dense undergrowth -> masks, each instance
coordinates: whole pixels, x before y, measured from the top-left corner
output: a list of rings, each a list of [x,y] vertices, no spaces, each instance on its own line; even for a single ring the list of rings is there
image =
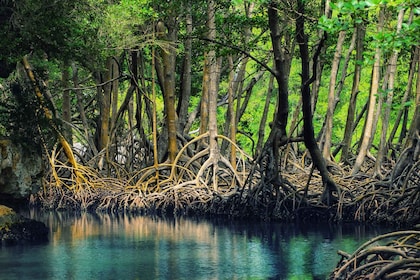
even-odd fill
[[[74,167],[61,158],[65,158],[60,150],[53,150],[49,156],[49,167],[42,190],[31,198],[31,203],[47,209],[110,212],[127,212],[149,214],[182,215],[217,215],[235,218],[250,218],[289,221],[293,220],[308,221],[356,222],[382,223],[402,225],[412,225],[420,223],[420,191],[419,162],[406,169],[398,178],[379,180],[371,177],[369,163],[364,167],[364,171],[355,176],[350,175],[350,170],[345,167],[336,165],[331,168],[334,180],[341,189],[340,193],[330,205],[323,204],[321,197],[323,189],[321,177],[313,170],[309,159],[291,157],[282,169],[282,184],[278,187],[258,185],[259,173],[255,171],[253,178],[248,178],[249,170],[253,164],[252,160],[238,149],[237,163],[232,164],[222,156],[210,163],[208,148],[188,156],[188,146],[199,140],[193,140],[182,149],[173,164],[165,163],[148,167],[129,173],[124,166],[108,160],[107,168],[100,169],[96,168],[106,155],[100,154]],[[391,174],[391,164],[387,173]]]

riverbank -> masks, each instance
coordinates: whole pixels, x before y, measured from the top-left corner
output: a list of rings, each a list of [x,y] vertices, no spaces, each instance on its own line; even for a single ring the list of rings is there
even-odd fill
[[[377,223],[397,225],[414,225],[420,223],[420,207],[415,207],[419,204],[420,190],[417,184],[407,184],[398,188],[366,176],[353,177],[349,176],[336,176],[335,180],[341,188],[340,196],[330,206],[322,203],[322,190],[320,178],[315,175],[309,186],[302,183],[306,178],[304,173],[300,174],[284,174],[284,180],[288,182],[288,188],[268,189],[220,187],[216,190],[206,185],[181,185],[170,182],[157,188],[148,187],[123,178],[117,178],[89,177],[89,183],[71,187],[67,184],[49,184],[40,192],[32,196],[31,204],[46,209],[107,212],[123,212],[147,214],[182,215],[213,216],[223,216],[231,218],[249,218],[265,220],[292,221],[316,221],[343,222]],[[164,170],[160,170],[160,174],[164,174]]]

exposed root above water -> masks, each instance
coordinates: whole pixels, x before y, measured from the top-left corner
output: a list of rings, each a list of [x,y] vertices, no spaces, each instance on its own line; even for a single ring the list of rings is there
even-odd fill
[[[223,215],[233,217],[249,217],[263,219],[315,221],[313,220],[372,222],[376,223],[413,224],[419,223],[420,211],[419,162],[398,178],[398,184],[386,183],[370,177],[367,173],[352,177],[349,170],[336,166],[332,177],[342,191],[333,205],[328,206],[322,202],[322,180],[319,174],[311,168],[310,161],[293,159],[282,165],[281,182],[274,184],[260,184],[261,174],[256,168],[250,179],[251,161],[237,146],[237,161],[233,164],[223,156],[211,160],[209,149],[205,148],[194,154],[189,151],[197,149],[191,147],[208,135],[204,135],[189,142],[181,149],[173,163],[165,163],[141,169],[136,172],[128,172],[118,164],[109,160],[106,169],[100,170],[88,166],[98,166],[97,161],[101,160],[101,155],[83,165],[77,164],[78,172],[74,172],[74,167],[61,160],[60,153],[54,150],[49,156],[50,168],[43,190],[31,201],[46,208],[115,212],[120,211],[150,213],[213,215]],[[82,175],[85,180],[77,180],[76,174]]]
[[[420,231],[412,230],[400,231],[381,235],[370,240],[358,248],[352,255],[345,252],[339,251],[342,258],[337,267],[330,276],[330,280],[353,279],[370,279],[374,280],[379,279],[420,279]]]

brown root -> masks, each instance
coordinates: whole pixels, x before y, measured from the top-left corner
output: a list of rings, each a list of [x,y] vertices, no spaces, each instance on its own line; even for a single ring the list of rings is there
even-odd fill
[[[408,230],[389,233],[373,238],[358,248],[353,254],[341,253],[342,258],[337,267],[331,275],[329,279],[335,280],[346,279],[419,279],[420,273],[420,231]]]

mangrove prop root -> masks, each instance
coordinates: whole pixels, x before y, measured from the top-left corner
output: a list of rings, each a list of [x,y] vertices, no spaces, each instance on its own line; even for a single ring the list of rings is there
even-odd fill
[[[337,167],[333,177],[342,191],[337,197],[337,203],[331,206],[323,205],[321,198],[323,190],[321,177],[316,170],[312,173],[309,161],[300,161],[298,156],[293,163],[290,158],[281,169],[280,181],[273,182],[257,169],[253,170],[252,159],[235,146],[237,162],[233,165],[223,154],[215,159],[210,157],[210,150],[205,146],[196,151],[197,143],[209,135],[203,134],[184,145],[180,150],[174,161],[134,168],[131,172],[109,159],[107,163],[109,167],[105,170],[97,169],[101,156],[97,156],[84,161],[84,164],[67,162],[66,145],[61,145],[61,149],[55,148],[47,153],[49,166],[42,191],[32,202],[50,208],[85,209],[103,211],[156,212],[187,213],[191,211],[198,214],[219,214],[243,217],[253,216],[258,218],[284,220],[301,219],[309,221],[328,219],[332,221],[384,222],[413,224],[419,223],[420,207],[412,207],[419,204],[420,190],[418,186],[418,168],[410,168],[404,174],[406,183],[399,187],[389,185],[368,176],[352,176],[349,169]],[[219,135],[218,139],[228,140],[224,137]],[[192,155],[189,150],[195,151]],[[262,184],[263,181],[271,184]]]
[[[370,240],[361,246],[352,254],[348,254],[344,252],[339,252],[342,258],[334,272],[330,276],[330,280],[354,279],[419,279],[420,273],[420,231],[411,230],[399,231],[381,235]]]

